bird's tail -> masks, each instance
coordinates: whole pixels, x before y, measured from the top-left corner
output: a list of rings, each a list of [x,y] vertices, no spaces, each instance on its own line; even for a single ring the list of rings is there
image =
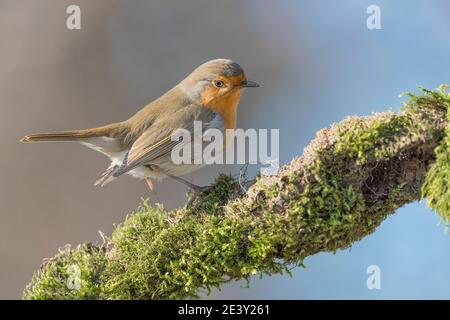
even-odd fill
[[[106,136],[109,136],[111,131],[115,129],[117,125],[115,124],[96,128],[79,130],[63,131],[44,133],[33,134],[27,135],[20,140],[22,142],[34,142],[57,141],[78,141],[82,140],[86,138]]]
[[[113,172],[119,167],[116,165],[112,165],[112,166],[108,168],[94,184],[96,186],[100,186],[102,187],[108,183],[114,180],[116,178],[113,176]]]

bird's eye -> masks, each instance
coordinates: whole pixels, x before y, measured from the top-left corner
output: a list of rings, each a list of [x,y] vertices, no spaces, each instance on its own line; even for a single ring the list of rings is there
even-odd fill
[[[213,83],[215,87],[220,88],[224,87],[225,85],[224,81],[220,80],[214,80]]]

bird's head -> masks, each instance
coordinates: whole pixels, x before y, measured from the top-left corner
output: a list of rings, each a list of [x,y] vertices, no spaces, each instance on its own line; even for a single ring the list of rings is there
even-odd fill
[[[197,103],[213,109],[222,109],[228,106],[237,105],[242,91],[245,87],[260,87],[256,82],[248,80],[241,66],[232,60],[224,59],[217,59],[206,62],[197,68],[186,78],[180,84],[182,89],[194,103]]]

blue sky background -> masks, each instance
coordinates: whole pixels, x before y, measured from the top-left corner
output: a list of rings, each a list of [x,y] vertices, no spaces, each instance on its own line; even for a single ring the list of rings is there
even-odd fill
[[[267,2],[266,13],[268,17],[282,16],[289,21],[290,28],[284,33],[276,35],[270,33],[271,23],[261,23],[261,16],[256,17],[253,10],[257,2],[247,2],[248,15],[255,27],[263,28],[268,36],[286,36],[292,44],[296,44],[293,55],[298,57],[298,63],[292,64],[289,83],[277,83],[278,94],[265,103],[266,110],[278,109],[267,118],[267,124],[274,127],[280,126],[282,162],[286,162],[298,153],[298,146],[306,146],[318,129],[349,115],[366,115],[376,111],[383,111],[390,107],[397,110],[400,105],[399,93],[416,90],[419,85],[431,88],[450,81],[450,3],[446,1],[345,1],[320,0],[316,1],[279,1],[279,8],[273,9]],[[219,292],[214,293],[213,298],[327,299],[450,299],[450,254],[450,237],[436,214],[429,210],[424,202],[407,205],[386,220],[374,234],[353,245],[351,249],[332,254],[324,253],[309,257],[306,261],[307,269],[295,268],[292,278],[285,276],[275,276],[252,280],[251,289],[240,289],[243,283],[227,285]],[[370,31],[366,27],[366,8],[372,4],[380,5],[382,29]],[[368,290],[366,286],[366,268],[373,263],[381,268],[381,290]]]
[[[93,183],[109,164],[103,155],[74,144],[18,144],[23,135],[33,132],[87,128],[124,120],[177,83],[202,62],[215,58],[231,58],[242,65],[250,79],[258,81],[262,87],[244,92],[238,111],[238,126],[242,128],[280,128],[280,162],[285,163],[301,153],[318,130],[351,115],[366,115],[391,108],[397,111],[401,103],[399,93],[416,90],[421,85],[432,89],[443,83],[450,84],[450,0],[203,0],[0,0],[0,113],[0,144],[5,151],[0,160],[0,299],[18,298],[45,256],[51,258],[65,243],[101,242],[97,230],[110,234],[114,226],[136,209],[142,198],[157,199],[169,209],[183,205],[186,201],[184,186],[169,180],[155,184],[156,195],[150,194],[145,183],[129,177],[119,179],[103,188],[94,187]],[[385,221],[375,233],[354,244],[351,249],[331,254],[319,254],[305,259],[306,269],[294,268],[292,278],[286,275],[252,279],[250,289],[242,288],[245,283],[232,283],[213,293],[209,298],[249,299],[366,299],[450,298],[450,237],[439,223],[439,218],[422,203],[413,203],[399,210]],[[196,185],[209,183],[221,172],[237,173],[239,166],[211,166],[188,176]],[[66,29],[66,7],[75,3],[81,6],[83,28],[75,31]],[[370,264],[381,267],[381,290],[368,290],[366,269]],[[367,30],[367,7],[374,4],[381,8],[381,30]]]

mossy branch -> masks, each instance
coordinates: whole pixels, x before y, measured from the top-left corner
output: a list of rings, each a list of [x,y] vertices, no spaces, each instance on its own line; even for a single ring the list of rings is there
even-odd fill
[[[187,207],[170,211],[144,204],[115,229],[110,239],[106,239],[103,245],[84,244],[74,249],[66,248],[53,258],[46,260],[24,292],[24,299],[152,299],[197,297],[201,290],[210,290],[232,280],[247,279],[254,274],[270,274],[288,272],[291,265],[301,265],[306,257],[321,252],[331,252],[351,246],[355,242],[372,233],[388,215],[405,204],[427,195],[431,207],[439,212],[446,224],[450,216],[450,174],[448,114],[450,99],[443,86],[435,91],[423,90],[420,96],[410,94],[400,113],[385,112],[366,117],[351,117],[318,132],[317,136],[305,150],[304,154],[283,167],[275,175],[259,177],[245,194],[238,182],[230,176],[221,175],[210,190]]]

